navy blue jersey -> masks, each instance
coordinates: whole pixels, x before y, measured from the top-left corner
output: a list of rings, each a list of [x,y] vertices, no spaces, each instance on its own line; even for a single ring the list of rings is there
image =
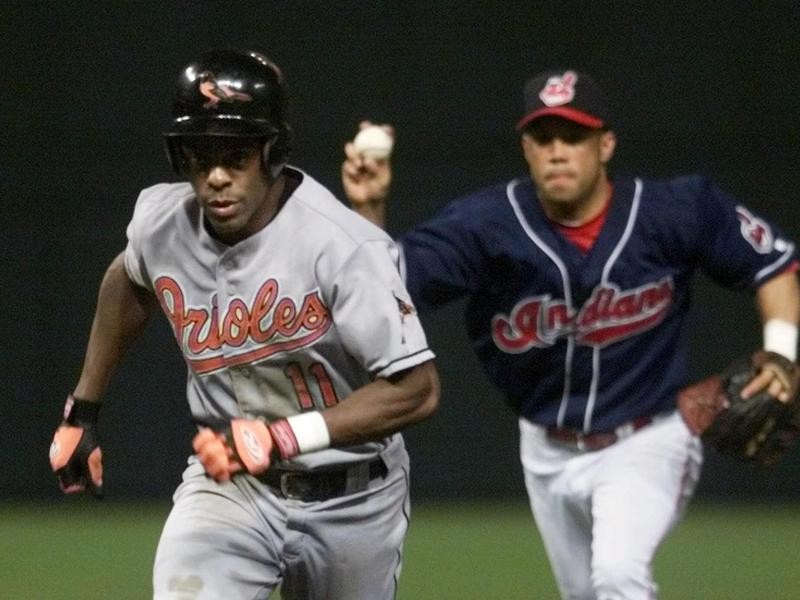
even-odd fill
[[[688,337],[686,333],[691,281],[697,268],[727,289],[752,289],[794,264],[795,246],[778,228],[757,216],[705,178],[693,175],[664,182],[637,179],[614,181],[612,201],[600,234],[586,255],[556,229],[540,207],[531,178],[525,177],[479,191],[449,204],[432,219],[402,236],[402,268],[408,288],[419,310],[431,309],[460,297],[467,296],[466,322],[469,337],[488,378],[505,393],[513,408],[532,422],[591,431],[608,431],[635,418],[674,409],[677,390],[687,383]]]

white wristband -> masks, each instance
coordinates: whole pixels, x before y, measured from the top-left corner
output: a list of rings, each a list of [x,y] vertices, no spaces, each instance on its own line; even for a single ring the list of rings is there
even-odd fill
[[[781,319],[774,318],[767,321],[763,327],[764,349],[768,351],[779,353],[794,362],[797,356],[798,328],[795,324]]]
[[[324,419],[321,413],[316,411],[286,417],[288,422],[295,436],[300,454],[328,448],[330,444],[330,438],[328,429]]]

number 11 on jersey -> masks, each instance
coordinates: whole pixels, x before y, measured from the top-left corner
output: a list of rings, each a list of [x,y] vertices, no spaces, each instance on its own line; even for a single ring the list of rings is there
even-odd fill
[[[286,377],[290,379],[292,383],[296,393],[301,411],[311,410],[315,408],[312,395],[309,389],[308,380],[308,376],[304,373],[301,365],[296,362],[288,363],[284,371]],[[326,370],[325,366],[319,362],[315,362],[309,366],[307,370],[309,375],[315,380],[321,394],[323,402],[325,407],[331,407],[338,403],[338,399],[331,379]]]

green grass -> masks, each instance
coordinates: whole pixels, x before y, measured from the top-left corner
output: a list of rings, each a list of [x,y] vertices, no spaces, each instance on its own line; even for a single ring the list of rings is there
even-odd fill
[[[0,509],[0,597],[15,600],[68,600],[145,599],[150,597],[150,573],[155,547],[169,503],[130,505],[71,498],[49,504],[7,504]],[[411,529],[407,540],[399,600],[500,599],[553,599],[558,596],[525,501],[509,504],[418,504],[413,509]],[[695,503],[684,520],[663,545],[654,565],[663,600],[787,600],[800,597],[800,570],[794,553],[800,533],[800,510],[793,506],[716,506]]]

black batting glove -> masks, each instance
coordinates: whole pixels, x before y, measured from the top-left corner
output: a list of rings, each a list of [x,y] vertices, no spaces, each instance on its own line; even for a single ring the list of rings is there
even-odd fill
[[[103,471],[102,462],[102,455],[97,432],[97,421],[100,407],[99,403],[74,398],[70,395],[67,400],[64,412],[64,419],[55,432],[50,449],[50,464],[58,479],[59,485],[64,493],[70,494],[89,490],[98,499],[103,497],[102,480]]]

